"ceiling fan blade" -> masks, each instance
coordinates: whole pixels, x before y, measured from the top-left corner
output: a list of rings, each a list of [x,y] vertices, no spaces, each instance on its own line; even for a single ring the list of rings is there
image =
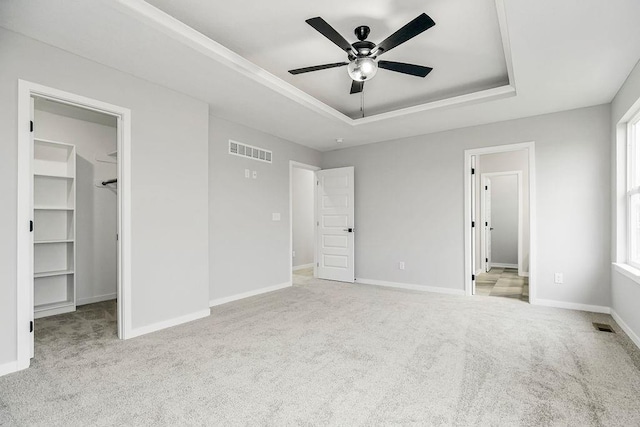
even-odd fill
[[[331,41],[343,50],[346,51],[351,51],[352,47],[350,43],[343,38],[340,34],[323,19],[320,17],[316,17],[305,20],[307,23]]]
[[[382,52],[378,52],[379,55],[386,52],[416,36],[434,26],[435,22],[430,17],[424,13],[423,13],[404,26],[377,45],[377,50]]]
[[[350,89],[350,94],[359,93],[363,91],[364,83],[364,81],[360,81],[352,80],[351,91]]]
[[[432,71],[432,68],[418,65],[398,62],[390,61],[385,61],[381,60],[377,62],[380,69],[381,68],[397,72],[420,77],[424,77]]]
[[[340,63],[335,63],[319,65],[315,66],[307,67],[291,70],[288,72],[294,75],[304,73],[321,70],[338,67],[348,65],[348,63],[346,62],[338,62]]]

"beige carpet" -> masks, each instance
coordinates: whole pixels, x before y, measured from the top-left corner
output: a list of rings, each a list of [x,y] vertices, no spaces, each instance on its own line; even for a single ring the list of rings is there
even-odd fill
[[[0,378],[0,425],[35,425],[421,425],[518,425],[627,426],[640,425],[640,352],[614,323],[617,335],[594,330],[591,321],[614,324],[610,316],[532,306],[517,300],[486,297],[460,297],[318,281],[303,275],[296,275],[301,285],[217,307],[209,318],[123,342],[113,338],[113,323],[96,309],[94,321],[79,327],[70,316],[53,320],[58,326],[40,324],[36,356],[30,369]]]

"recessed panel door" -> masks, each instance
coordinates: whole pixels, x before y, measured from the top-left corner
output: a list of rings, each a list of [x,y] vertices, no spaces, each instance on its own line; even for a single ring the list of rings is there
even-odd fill
[[[491,270],[492,254],[491,256],[492,249],[491,247],[492,237],[491,233],[493,229],[492,227],[491,212],[491,180],[486,178],[485,193],[485,243],[486,247],[485,251],[486,255],[485,264],[485,271],[487,272]]]
[[[317,210],[317,256],[316,273],[318,278],[354,283],[355,279],[354,256],[354,167],[349,167],[323,170],[316,172],[317,180],[317,198],[316,202]]]

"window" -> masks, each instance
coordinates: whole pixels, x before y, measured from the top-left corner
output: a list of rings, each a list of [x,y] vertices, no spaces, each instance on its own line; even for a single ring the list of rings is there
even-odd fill
[[[626,190],[627,208],[627,241],[628,245],[627,258],[627,263],[632,266],[640,269],[640,113],[634,116],[628,123],[627,128],[627,186]]]

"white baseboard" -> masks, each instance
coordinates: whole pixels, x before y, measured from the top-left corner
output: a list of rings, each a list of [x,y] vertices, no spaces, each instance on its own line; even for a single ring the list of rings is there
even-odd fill
[[[313,267],[315,265],[312,263],[308,263],[310,264],[306,264],[295,266],[291,269],[294,271],[296,271]]]
[[[519,272],[518,275],[522,277],[529,277],[529,272]]]
[[[292,286],[292,282],[286,282],[281,284],[270,286],[242,293],[226,297],[214,299],[209,302],[210,307],[216,306],[230,302],[254,296],[278,290],[288,287]]]
[[[79,298],[77,301],[76,305],[79,306],[94,303],[110,300],[117,299],[117,293],[112,293],[110,294],[100,295],[92,297],[84,298]]]
[[[484,273],[484,270],[481,268],[479,269],[475,272],[475,275],[480,275],[478,274]]]
[[[617,313],[615,310],[611,310],[611,315],[616,322],[620,327],[634,343],[640,349],[640,338]]]
[[[17,361],[13,361],[15,362],[10,362],[2,364],[0,364],[0,376],[6,375],[20,370],[22,369],[19,369]]]
[[[465,291],[460,289],[455,289],[422,285],[393,282],[382,281],[371,279],[361,278],[357,278],[355,283],[396,288],[429,292],[453,295],[465,295]]]
[[[491,265],[492,267],[505,268],[512,268],[517,269],[519,265],[515,264],[501,263],[496,263],[492,262]]]
[[[611,308],[606,306],[589,305],[585,304],[575,303],[553,300],[539,299],[537,298],[531,301],[531,305],[536,305],[559,308],[584,311],[589,312],[611,314]]]
[[[193,313],[153,324],[133,329],[127,334],[126,339],[132,338],[147,334],[178,325],[200,319],[210,315],[210,310],[206,309]]]

